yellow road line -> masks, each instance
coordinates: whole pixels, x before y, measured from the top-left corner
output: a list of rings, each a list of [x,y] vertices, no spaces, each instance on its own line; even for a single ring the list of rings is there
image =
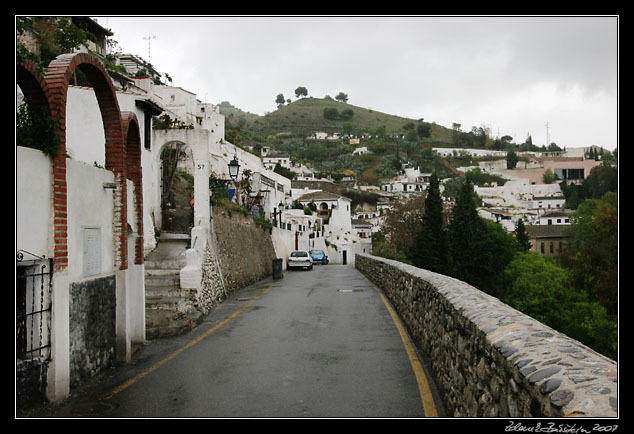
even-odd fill
[[[165,358],[161,360],[145,371],[138,374],[117,387],[104,398],[104,400],[108,400],[160,367],[180,354],[184,351],[190,348],[204,339],[218,329],[223,326],[243,312],[270,290],[277,282],[274,282],[266,288],[251,301],[247,304],[218,324],[205,332]]]
[[[408,355],[416,377],[424,411],[427,417],[438,417],[437,409],[425,373],[411,341],[400,319],[384,295],[377,287],[373,285],[379,294],[390,314],[398,330]]]

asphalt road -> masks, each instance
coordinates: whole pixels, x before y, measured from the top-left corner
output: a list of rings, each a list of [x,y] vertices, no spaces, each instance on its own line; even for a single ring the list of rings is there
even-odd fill
[[[49,417],[128,418],[408,418],[443,416],[434,388],[407,337],[379,291],[352,266],[325,265],[306,271],[285,271],[283,280],[268,279],[233,293],[206,317],[203,324],[184,336],[150,341],[135,353],[131,362],[108,371],[92,381],[60,405],[50,406],[39,415]]]

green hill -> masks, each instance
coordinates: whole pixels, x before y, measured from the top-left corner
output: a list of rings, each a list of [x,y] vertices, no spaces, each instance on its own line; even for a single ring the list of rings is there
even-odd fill
[[[383,127],[386,135],[405,134],[404,126],[409,123],[417,124],[418,120],[387,114],[341,102],[328,98],[321,98],[305,97],[280,107],[276,110],[263,116],[257,116],[234,110],[226,110],[221,106],[221,113],[225,115],[233,126],[242,123],[244,131],[261,139],[282,134],[291,137],[308,137],[319,131],[342,134],[348,131],[357,136],[365,133],[373,135]],[[425,141],[448,145],[451,143],[451,130],[436,124],[431,123],[431,136]],[[335,110],[339,117],[328,119],[323,115],[325,109]],[[353,114],[346,118],[345,112]]]
[[[467,139],[473,139],[470,133],[460,133],[433,123],[388,114],[337,101],[329,97],[323,98],[306,97],[280,106],[273,112],[260,116],[245,112],[226,102],[220,103],[220,113],[225,116],[225,134],[233,143],[246,148],[250,146],[257,155],[261,146],[266,145],[290,155],[293,161],[305,164],[323,175],[331,175],[336,178],[352,173],[361,182],[375,185],[396,175],[405,161],[428,172],[436,171],[442,176],[456,176],[445,160],[433,154],[430,148],[455,146],[455,139],[465,144]],[[311,140],[316,132],[339,133],[340,140]],[[365,146],[372,152],[364,155],[352,155],[353,151],[359,146]],[[418,127],[428,128],[429,135],[421,137],[417,134]],[[359,143],[351,143],[348,137],[360,138]]]

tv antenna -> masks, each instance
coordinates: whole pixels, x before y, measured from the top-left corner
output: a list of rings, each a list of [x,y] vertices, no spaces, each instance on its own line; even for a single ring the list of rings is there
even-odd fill
[[[149,36],[143,37],[143,39],[148,41],[148,63],[151,64],[151,40],[155,39],[157,37],[153,35],[154,36]]]

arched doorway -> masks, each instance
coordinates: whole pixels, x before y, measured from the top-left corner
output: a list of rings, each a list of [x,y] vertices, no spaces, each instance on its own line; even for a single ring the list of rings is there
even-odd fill
[[[194,224],[193,198],[194,194],[193,169],[193,159],[192,152],[189,146],[182,142],[170,142],[165,145],[161,151],[160,162],[160,168],[162,231],[170,233],[189,234]]]

